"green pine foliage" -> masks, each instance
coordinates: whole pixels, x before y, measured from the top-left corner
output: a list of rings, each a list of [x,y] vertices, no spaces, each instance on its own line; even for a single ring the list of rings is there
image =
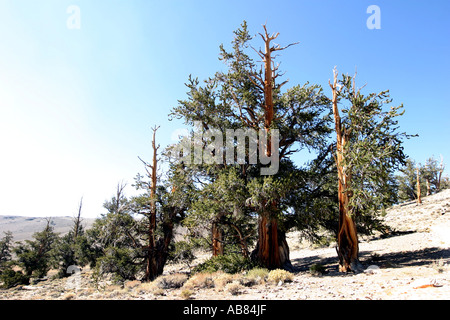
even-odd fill
[[[226,273],[233,274],[250,270],[258,266],[251,259],[243,257],[241,254],[231,253],[233,254],[218,255],[220,256],[213,257],[198,265],[193,269],[192,273],[213,273],[218,271],[222,271]]]
[[[100,277],[111,273],[117,282],[122,282],[126,280],[135,280],[139,272],[143,271],[143,261],[141,247],[136,245],[137,231],[139,226],[137,221],[133,218],[131,210],[132,204],[125,196],[123,192],[124,185],[119,185],[117,189],[118,191],[114,197],[104,203],[104,208],[108,211],[102,217],[96,220],[93,226],[87,233],[87,239],[89,247],[93,249],[90,256],[86,257],[95,271],[96,276]]]
[[[53,245],[57,239],[58,236],[55,232],[50,219],[48,219],[46,227],[41,232],[36,232],[33,236],[33,240],[25,240],[25,243],[19,243],[19,245],[14,248],[14,252],[17,256],[17,262],[20,267],[22,267],[27,277],[32,277],[41,278],[47,275],[47,273],[53,265],[52,254]]]
[[[308,83],[281,90],[286,81],[274,84],[274,120],[271,127],[280,131],[280,145],[279,149],[280,163],[278,173],[273,176],[260,176],[262,164],[249,164],[249,148],[246,144],[245,164],[185,164],[186,171],[193,176],[189,180],[194,181],[192,191],[194,200],[185,220],[185,225],[192,230],[192,234],[203,238],[206,246],[210,245],[209,234],[200,234],[194,229],[202,226],[204,231],[214,221],[220,223],[225,233],[225,246],[232,246],[236,244],[236,228],[229,228],[233,225],[241,230],[246,237],[249,247],[255,242],[256,234],[257,216],[268,210],[278,217],[281,230],[285,232],[295,227],[308,229],[306,220],[319,222],[316,216],[326,211],[329,217],[335,209],[330,205],[324,210],[314,211],[309,205],[318,206],[319,199],[329,191],[322,190],[325,185],[318,181],[322,178],[310,173],[307,165],[298,168],[291,159],[292,154],[300,151],[318,153],[324,153],[328,148],[328,139],[331,132],[331,112],[330,103],[320,86]],[[258,130],[264,128],[264,94],[251,77],[255,75],[262,76],[257,63],[252,56],[252,38],[245,21],[235,33],[230,52],[221,44],[219,59],[224,62],[227,70],[216,73],[203,82],[190,76],[187,83],[187,98],[180,101],[170,114],[171,119],[181,119],[188,125],[193,126],[195,122],[200,122],[204,131],[213,128],[219,130],[225,137],[226,129],[251,129]],[[307,230],[311,235],[318,228],[314,227]],[[279,205],[274,209],[271,204],[275,202]],[[305,198],[310,199],[305,206]],[[224,152],[233,152],[224,148]]]
[[[418,163],[412,159],[407,159],[405,164],[400,169],[396,177],[398,188],[398,201],[409,201],[417,199],[417,167],[419,170],[419,178],[421,195],[424,196],[434,194],[449,187],[448,181],[448,177],[443,175],[445,169],[445,165],[442,158],[440,162],[433,156],[426,159],[425,164]]]
[[[20,271],[13,270],[14,262],[12,259],[13,253],[13,236],[11,232],[5,232],[3,237],[0,241],[0,288],[4,288],[7,289],[18,285],[25,284],[29,284],[29,277],[26,276]]]
[[[1,273],[2,269],[6,267],[11,260],[12,258],[12,251],[13,235],[12,233],[8,231],[9,232],[4,232],[4,236],[0,241],[0,271]]]
[[[5,268],[0,274],[0,288],[4,288],[6,289],[21,285],[29,284],[30,277],[29,277],[25,275],[20,271],[16,271],[11,268]]]
[[[343,163],[351,177],[351,185],[349,186],[351,194],[349,206],[351,206],[359,224],[363,228],[368,229],[380,227],[377,215],[382,209],[397,202],[397,183],[394,175],[402,165],[406,164],[407,157],[403,149],[403,141],[414,136],[399,131],[398,118],[404,114],[403,105],[393,106],[388,90],[378,93],[363,94],[361,89],[355,89],[355,78],[344,74],[339,82],[341,89],[339,96],[339,102],[343,107],[342,123],[349,137],[349,141],[345,147]]]
[[[415,161],[411,159],[407,159],[405,164],[400,168],[399,173],[396,178],[398,186],[398,197],[399,201],[417,200],[417,175],[416,171],[418,166]],[[421,176],[421,194],[426,196],[426,183]]]

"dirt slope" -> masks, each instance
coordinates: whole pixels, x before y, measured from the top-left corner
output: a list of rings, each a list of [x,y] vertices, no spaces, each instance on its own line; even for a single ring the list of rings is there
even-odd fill
[[[289,235],[291,243],[291,261],[297,270],[291,282],[277,283],[262,282],[247,286],[238,284],[243,275],[234,277],[235,291],[230,287],[217,285],[211,288],[194,287],[187,296],[185,287],[174,289],[159,288],[156,283],[146,284],[135,281],[126,283],[123,288],[103,282],[98,289],[94,285],[88,269],[83,270],[76,278],[43,281],[33,285],[0,291],[0,299],[171,299],[181,299],[188,296],[192,299],[212,300],[233,299],[261,300],[268,299],[294,300],[299,299],[390,299],[450,299],[450,190],[445,190],[437,194],[424,198],[422,206],[411,202],[396,206],[388,210],[384,219],[387,225],[394,231],[387,237],[374,236],[361,239],[360,248],[360,258],[367,271],[357,274],[344,274],[337,272],[336,252],[334,247],[318,248],[303,247],[298,244],[296,234]],[[319,263],[325,266],[327,272],[320,276],[313,276],[308,269],[315,263]],[[166,274],[179,272],[185,270],[185,265],[171,265],[166,268]]]

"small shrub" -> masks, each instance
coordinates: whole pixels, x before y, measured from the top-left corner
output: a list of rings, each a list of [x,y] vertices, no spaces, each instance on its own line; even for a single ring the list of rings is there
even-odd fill
[[[128,292],[126,289],[116,289],[118,290],[113,290],[113,291],[109,293],[108,297],[110,298],[108,299],[121,299],[123,296],[127,296]]]
[[[238,295],[240,294],[243,287],[240,283],[236,282],[233,282],[229,283],[225,286],[224,290],[232,295]]]
[[[284,283],[285,282],[290,282],[293,280],[294,276],[293,274],[285,270],[280,269],[276,269],[271,271],[270,271],[267,278],[269,282],[274,283],[279,283],[280,281]]]
[[[76,298],[76,294],[72,292],[70,292],[66,294],[61,298],[64,300],[72,300]]]
[[[138,286],[132,289],[132,294],[139,295],[147,294],[162,295],[164,294],[164,289],[158,287],[157,281],[158,279],[154,280],[156,281],[150,282],[144,282],[142,283]]]
[[[222,272],[218,272],[214,275],[213,280],[214,278],[214,285],[216,289],[221,290],[228,284],[232,282],[234,282],[233,281],[235,277],[233,275],[226,273]]]
[[[133,281],[126,281],[124,285],[125,288],[129,289],[133,289],[141,285],[141,281],[135,280],[131,280]]]
[[[0,283],[3,283],[0,287],[8,289],[14,287],[18,285],[29,284],[29,277],[25,276],[21,271],[15,271],[10,268],[6,268],[8,269],[3,270],[1,274],[0,275]]]
[[[254,268],[250,270],[249,270],[246,275],[247,278],[252,279],[258,280],[259,279],[263,281],[266,279],[269,273],[269,270],[265,268]]]
[[[248,271],[246,275],[240,279],[240,283],[244,286],[249,287],[257,284],[261,284],[265,282],[267,279],[269,272],[269,270],[265,268],[261,268],[257,267],[259,268],[254,268]]]
[[[181,288],[188,279],[188,276],[185,274],[178,273],[176,274],[175,274],[163,276],[158,277],[154,282],[155,282],[156,286],[162,289],[174,289]]]
[[[326,268],[322,264],[316,263],[312,265],[311,265],[309,269],[310,274],[314,276],[319,276],[324,274],[325,272],[326,274]]]
[[[95,289],[93,288],[87,288],[78,294],[80,295],[78,296],[89,296],[95,293]]]
[[[239,279],[239,283],[244,286],[246,287],[250,287],[254,285],[262,283],[263,281],[265,281],[258,277],[256,278],[249,278],[245,276]]]
[[[107,291],[113,292],[114,291],[118,291],[122,289],[122,286],[120,285],[114,284],[110,284],[112,285],[107,285],[105,289]]]
[[[154,290],[159,289],[155,283],[153,282],[144,282],[146,283],[142,283],[138,286],[134,288],[134,291],[138,294],[152,293]]]
[[[156,296],[163,296],[165,295],[165,291],[164,290],[160,288],[156,288],[152,293]]]
[[[185,289],[181,291],[180,296],[182,298],[186,300],[188,300],[192,298],[193,293],[194,292],[189,289]]]
[[[190,278],[186,281],[183,287],[187,289],[192,289],[196,288],[200,289],[205,288],[214,288],[215,284],[214,283],[214,278],[212,274],[210,273],[197,273]]]
[[[230,254],[226,255],[222,255],[211,258],[200,264],[193,269],[193,273],[198,273],[202,272],[213,273],[218,271],[222,271],[226,273],[234,274],[245,270],[249,270],[254,267],[254,263],[248,258],[243,257],[241,254]]]

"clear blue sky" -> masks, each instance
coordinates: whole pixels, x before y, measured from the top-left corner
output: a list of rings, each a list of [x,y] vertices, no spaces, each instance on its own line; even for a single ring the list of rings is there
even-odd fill
[[[359,84],[371,91],[389,89],[395,104],[404,104],[406,112],[400,123],[402,130],[421,136],[405,143],[405,151],[410,157],[423,163],[427,157],[443,155],[450,172],[450,99],[450,1],[384,1],[374,0],[337,1],[333,0],[309,1],[294,0],[290,1],[231,1],[69,0],[1,0],[0,5],[0,214],[38,216],[75,215],[79,198],[84,195],[84,217],[94,217],[103,212],[102,203],[114,193],[116,184],[124,179],[130,186],[136,173],[144,171],[138,157],[151,158],[151,126],[161,125],[157,138],[163,147],[172,141],[173,134],[183,124],[168,121],[168,113],[186,93],[185,83],[190,73],[202,80],[225,67],[218,59],[219,45],[223,42],[228,49],[234,30],[246,19],[252,34],[260,33],[266,21],[269,31],[280,32],[279,44],[301,43],[281,53],[281,67],[292,85],[307,82],[321,84],[329,94],[328,83],[335,65],[340,72],[352,74],[357,67]],[[381,29],[369,30],[365,24],[370,15],[366,12],[368,5],[378,5],[381,11]],[[69,29],[66,22],[74,14],[66,11],[71,4],[80,8],[80,29]],[[133,189],[129,186],[127,193],[132,195]]]

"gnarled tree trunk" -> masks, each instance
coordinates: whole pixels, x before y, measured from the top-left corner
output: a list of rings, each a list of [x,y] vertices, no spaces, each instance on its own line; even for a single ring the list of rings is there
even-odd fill
[[[343,186],[339,185],[339,219],[338,244],[339,272],[359,271],[360,267],[359,258],[358,259],[359,249],[357,231],[355,222],[353,219],[351,210],[348,206],[348,202],[349,198],[347,192],[343,191]]]
[[[155,245],[156,219],[156,197],[157,175],[157,151],[160,146],[156,147],[155,137],[158,127],[153,130],[153,138],[152,142],[153,154],[153,163],[149,166],[151,170],[150,204],[149,226],[148,233],[148,247],[147,256],[146,279],[148,280],[153,280],[158,273],[157,253],[157,249]]]
[[[270,269],[282,268],[292,270],[292,266],[289,257],[289,249],[284,232],[280,232],[278,228],[278,222],[275,213],[277,210],[277,204],[275,200],[267,211],[260,214],[258,230],[259,232],[259,237],[256,248],[252,253],[252,257],[260,262],[261,264]],[[266,156],[271,156],[272,149],[270,136],[270,132],[275,115],[274,111],[273,92],[275,85],[275,79],[281,74],[277,73],[278,66],[274,66],[272,55],[273,52],[283,50],[291,45],[281,48],[279,45],[271,46],[271,42],[277,38],[279,33],[274,34],[270,36],[267,31],[265,24],[264,29],[265,33],[260,35],[264,42],[264,52],[261,51],[257,52],[260,56],[264,64],[264,79],[257,74],[253,74],[253,83],[259,83],[257,86],[264,92],[264,127],[268,141],[266,151]]]
[[[159,276],[163,273],[165,264],[166,264],[169,252],[169,246],[173,238],[174,219],[177,214],[177,209],[173,207],[170,210],[170,212],[163,222],[162,225],[163,237],[159,238],[156,244],[157,251],[154,256],[154,260],[156,273],[152,275],[152,280]]]
[[[146,269],[144,277],[144,281],[151,281],[163,273],[163,270],[168,256],[169,246],[173,237],[173,229],[174,225],[173,221],[177,213],[176,208],[171,208],[166,214],[161,222],[162,226],[163,236],[157,239],[156,234],[157,223],[156,219],[157,211],[156,200],[157,178],[157,151],[160,145],[156,146],[156,132],[159,127],[153,128],[153,138],[152,142],[153,154],[153,160],[151,165],[144,162],[144,164],[151,169],[146,171],[151,179],[150,190],[150,211],[147,217],[149,222],[148,229],[148,242],[144,249],[146,256]]]
[[[224,253],[224,246],[223,241],[224,233],[218,222],[213,222],[212,227],[212,253],[213,257],[221,255],[225,254]]]
[[[259,217],[258,230],[259,238],[256,247],[252,253],[252,258],[256,260],[268,269],[284,269],[290,271],[294,270],[290,261],[289,254],[289,248],[286,239],[285,233],[278,229],[278,220],[271,213],[267,212]]]
[[[360,271],[360,265],[358,256],[359,252],[358,239],[356,225],[354,219],[354,213],[349,203],[352,194],[350,189],[351,181],[351,169],[344,164],[344,159],[345,147],[349,140],[349,135],[345,128],[342,124],[338,108],[338,96],[339,92],[337,84],[337,71],[334,69],[334,82],[330,85],[333,95],[332,102],[337,140],[337,150],[335,160],[337,165],[338,177],[339,225],[337,236],[338,245],[337,249],[339,261],[339,271],[343,272],[356,271]]]
[[[147,261],[146,272],[144,278],[145,281],[151,281],[155,279],[163,273],[165,264],[166,264],[169,252],[169,247],[171,242],[173,238],[173,231],[174,225],[173,221],[177,213],[177,208],[171,208],[169,214],[162,223],[163,236],[154,242],[153,250],[147,250]],[[150,249],[148,246],[146,249]]]
[[[339,212],[338,248],[339,266],[339,272],[358,271],[360,267],[358,256],[359,250],[357,231],[355,222],[353,208],[349,205],[349,201],[352,195],[349,189],[351,180],[351,175],[345,171],[349,170],[342,163],[343,159],[342,159],[344,147],[347,142],[345,136],[339,135],[339,141],[337,145],[338,151],[337,157],[338,167],[338,190]]]

